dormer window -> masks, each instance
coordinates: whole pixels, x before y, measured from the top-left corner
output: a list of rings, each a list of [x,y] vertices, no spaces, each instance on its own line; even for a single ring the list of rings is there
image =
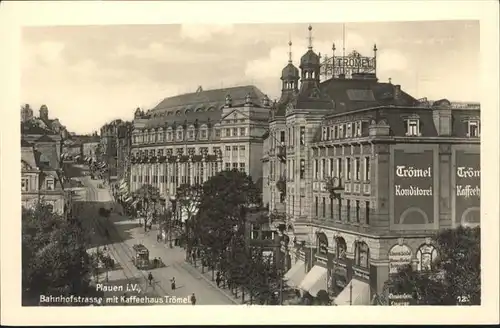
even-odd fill
[[[28,191],[29,189],[29,179],[27,178],[22,178],[21,181],[21,187],[22,191]]]
[[[163,131],[161,128],[158,133],[158,141],[160,142],[164,142],[164,136]]]
[[[338,137],[340,138],[344,138],[344,126],[343,124],[339,126],[339,130]]]
[[[333,139],[338,139],[338,127],[336,124],[333,128],[333,136],[332,134]]]
[[[406,127],[406,136],[421,136],[420,129],[420,120],[417,118],[410,118],[406,120],[405,119]]]
[[[188,136],[189,140],[194,140],[195,136],[195,132],[194,127],[190,127],[188,132]]]
[[[47,191],[48,190],[54,190],[54,180],[52,179],[48,179],[46,182]]]
[[[360,121],[355,123],[355,137],[361,137],[362,135],[362,122]]]
[[[322,141],[326,141],[327,139],[327,129],[328,128],[324,127],[322,129]]]
[[[172,131],[170,130],[168,131],[167,132],[167,141],[172,141]]]
[[[467,123],[468,128],[467,133],[467,137],[479,137],[480,135],[480,127],[479,120],[469,120]]]
[[[207,129],[206,127],[202,127],[202,129],[200,131],[200,138],[203,139],[207,139]]]
[[[347,125],[346,123],[346,138],[348,138],[352,137],[352,123],[348,123]]]
[[[183,139],[183,132],[182,128],[181,128],[177,130],[177,135],[176,137],[177,141],[182,141]]]
[[[216,128],[215,131],[215,137],[220,138],[221,134],[221,132],[219,128]]]

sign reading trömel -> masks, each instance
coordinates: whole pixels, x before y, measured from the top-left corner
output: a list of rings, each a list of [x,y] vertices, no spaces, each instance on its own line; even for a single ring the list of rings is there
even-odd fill
[[[433,150],[424,150],[420,152],[407,152],[401,149],[394,150],[394,182],[394,195],[394,224],[428,224],[433,223],[434,217],[434,193],[433,186],[435,170],[433,163]]]
[[[480,179],[480,154],[463,151],[457,151],[455,156],[455,196],[455,215],[457,223],[464,224],[480,224]]]
[[[389,259],[389,274],[393,274],[397,273],[400,268],[411,263],[412,255],[412,251],[408,246],[404,245],[394,245],[389,251],[388,257]]]

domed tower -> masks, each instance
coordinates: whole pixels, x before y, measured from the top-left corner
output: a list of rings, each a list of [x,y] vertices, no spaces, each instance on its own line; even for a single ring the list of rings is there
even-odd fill
[[[282,97],[286,96],[291,95],[298,91],[298,84],[300,77],[298,68],[293,65],[292,60],[292,53],[291,49],[292,43],[290,40],[288,44],[289,46],[289,58],[287,66],[283,68],[281,77],[282,83]]]
[[[312,42],[312,26],[309,25],[308,29],[309,33],[309,43],[308,50],[301,58],[300,64],[301,74],[301,90],[310,88],[318,85],[320,80],[320,59],[318,55],[313,51]]]
[[[48,109],[46,105],[42,105],[40,108],[39,113],[39,118],[44,121],[48,121],[49,113],[48,114]]]
[[[142,110],[138,107],[135,112],[134,115],[134,119],[138,119],[142,118],[143,114],[141,111]]]
[[[25,106],[21,107],[21,120],[22,122],[26,122],[32,119],[33,117],[33,111],[28,103]]]

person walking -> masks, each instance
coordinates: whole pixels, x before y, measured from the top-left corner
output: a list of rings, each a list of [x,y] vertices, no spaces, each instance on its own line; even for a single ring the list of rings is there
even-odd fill
[[[192,293],[190,300],[191,300],[192,305],[195,305],[196,304],[196,300],[195,293]]]
[[[221,276],[220,272],[217,272],[216,279],[217,288],[218,287],[220,287],[221,280]]]
[[[151,272],[149,272],[148,276],[149,286],[154,286],[152,285],[153,277],[153,276]]]
[[[176,285],[175,278],[174,276],[171,280],[171,289],[174,290],[176,289]]]

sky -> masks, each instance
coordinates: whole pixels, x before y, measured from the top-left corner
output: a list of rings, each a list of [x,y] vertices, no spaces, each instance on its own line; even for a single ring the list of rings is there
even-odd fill
[[[29,103],[37,115],[41,104],[48,106],[50,118],[58,118],[69,131],[82,134],[99,130],[102,125],[115,119],[132,120],[135,108],[140,107],[146,110],[152,108],[164,98],[194,91],[201,85],[204,90],[239,85],[254,84],[272,99],[279,98],[281,87],[280,74],[288,59],[288,41],[292,41],[292,58],[295,65],[299,65],[300,58],[307,50],[308,24],[239,24],[113,25],[67,26],[32,26],[22,28],[21,51],[21,105]],[[445,98],[454,101],[479,101],[480,70],[479,21],[405,22],[345,23],[345,45],[346,53],[356,50],[364,56],[373,56],[373,44],[377,45],[377,75],[380,81],[391,81],[416,98],[426,97],[433,100]],[[316,23],[312,25],[313,50],[331,56],[332,43],[336,44],[336,55],[342,55],[342,23]]]

